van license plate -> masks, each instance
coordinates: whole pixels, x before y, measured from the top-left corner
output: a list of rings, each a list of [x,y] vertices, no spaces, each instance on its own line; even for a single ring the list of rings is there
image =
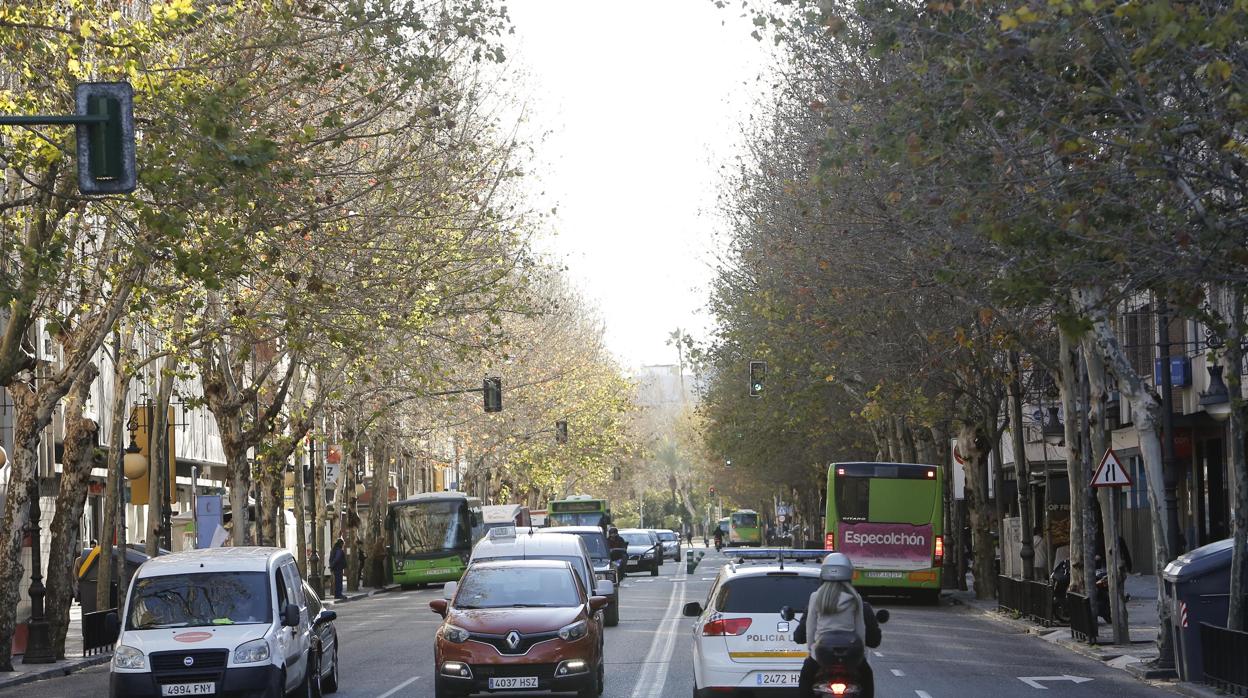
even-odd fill
[[[162,696],[179,696],[202,695],[211,695],[215,693],[215,684],[212,682],[203,682],[201,683],[191,683],[165,684],[161,686]]]
[[[756,685],[761,686],[797,686],[799,682],[799,673],[795,672],[760,672],[755,674],[756,681]]]
[[[491,690],[508,689],[535,689],[539,688],[538,677],[501,677],[499,678],[490,678],[488,682],[488,688]]]

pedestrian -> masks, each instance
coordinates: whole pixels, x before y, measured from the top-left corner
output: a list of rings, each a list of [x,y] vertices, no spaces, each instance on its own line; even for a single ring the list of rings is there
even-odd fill
[[[366,555],[362,545],[357,546],[357,560],[358,564],[356,572],[356,581],[357,587],[362,585],[366,560]]]
[[[1034,556],[1033,561],[1033,567],[1035,571],[1035,579],[1043,580],[1048,578],[1050,571],[1046,554],[1045,553],[1043,531],[1042,527],[1036,526],[1033,532],[1033,539],[1032,544]]]
[[[685,537],[686,543],[688,547],[692,547],[693,543],[693,536],[691,528],[685,528]]]
[[[343,586],[344,574],[346,567],[346,555],[344,550],[345,540],[339,537],[334,544],[330,556],[329,565],[333,575],[333,590],[334,598],[340,600],[347,599],[343,593]]]

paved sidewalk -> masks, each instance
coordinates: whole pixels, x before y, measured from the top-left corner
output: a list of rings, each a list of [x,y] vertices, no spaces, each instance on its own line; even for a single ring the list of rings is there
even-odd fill
[[[383,593],[395,591],[401,588],[399,584],[391,584],[380,587],[360,587],[356,592],[344,591],[345,599],[335,599],[331,596],[326,597],[322,602],[327,606],[334,606],[340,604],[367,598]]]
[[[0,672],[0,690],[40,680],[63,676],[90,667],[107,663],[111,658],[111,652],[86,657],[82,655],[81,608],[76,602],[71,608],[70,621],[67,632],[65,646],[66,659],[50,664],[38,664],[34,665],[22,664],[22,655],[13,655],[14,672]]]

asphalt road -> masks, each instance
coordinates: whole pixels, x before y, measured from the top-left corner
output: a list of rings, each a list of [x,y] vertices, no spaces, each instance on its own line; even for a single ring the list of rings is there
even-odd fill
[[[1143,684],[1124,673],[961,608],[908,606],[877,599],[878,606],[889,608],[893,618],[883,627],[884,644],[870,657],[877,679],[877,696],[919,698],[1026,696],[1174,696],[1167,690]],[[659,577],[629,576],[623,584],[620,626],[607,629],[607,673],[605,695],[611,698],[689,697],[692,693],[691,622],[679,615],[685,600],[704,601],[719,560],[712,552],[692,575],[685,575],[684,564],[666,563]],[[432,696],[432,637],[441,619],[428,609],[428,601],[441,595],[436,589],[385,594],[336,606],[342,655],[340,696],[344,698],[411,698]],[[0,698],[77,698],[107,695],[107,668],[97,667],[76,674],[0,691]]]

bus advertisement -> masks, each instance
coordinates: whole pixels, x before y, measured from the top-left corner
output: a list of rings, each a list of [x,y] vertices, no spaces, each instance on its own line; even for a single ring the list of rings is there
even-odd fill
[[[456,492],[432,492],[390,504],[387,523],[392,545],[391,562],[394,582],[404,586],[410,586],[457,581],[461,577],[473,546],[484,534],[481,500]]]
[[[546,523],[547,527],[570,526],[603,526],[610,521],[610,510],[607,499],[594,498],[588,495],[573,495],[563,500],[556,500],[549,503]]]
[[[727,546],[749,546],[760,547],[762,542],[762,530],[760,525],[759,516],[756,511],[747,509],[733,511],[729,518],[729,528],[727,542]]]
[[[929,465],[857,462],[832,464],[828,470],[825,549],[845,553],[854,562],[854,586],[879,592],[905,592],[934,604],[939,598],[944,549],[942,533],[942,473],[939,467]]]

